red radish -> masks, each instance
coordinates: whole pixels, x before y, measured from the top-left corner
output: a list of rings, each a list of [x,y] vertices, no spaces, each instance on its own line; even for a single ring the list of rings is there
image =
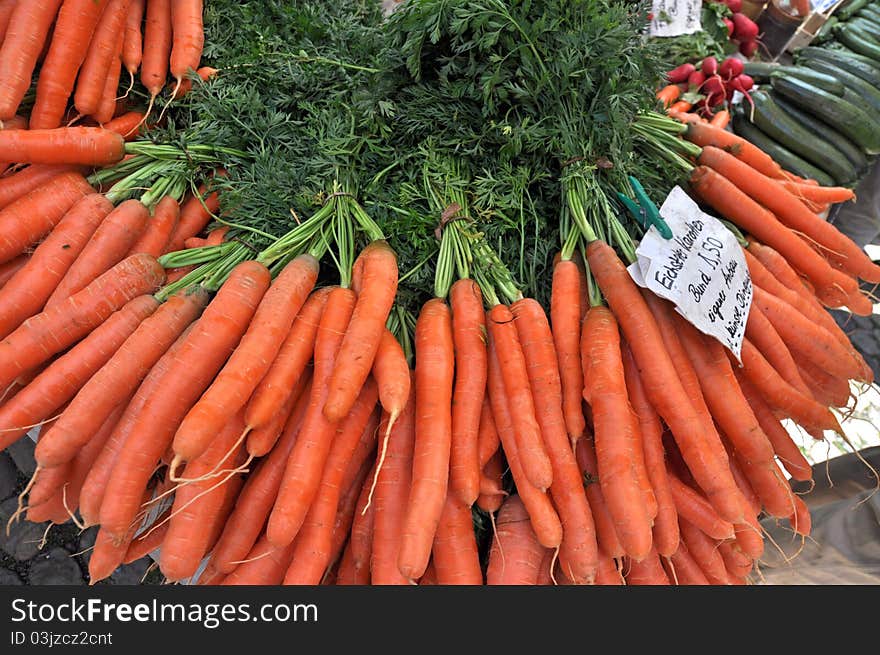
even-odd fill
[[[753,78],[744,73],[740,73],[729,82],[729,87],[737,91],[739,91],[745,94],[754,86]]]
[[[744,70],[744,63],[740,59],[733,57],[727,57],[721,65],[719,69],[720,76],[726,80],[730,80],[742,74]]]
[[[721,78],[716,75],[707,79],[706,79],[702,86],[704,92],[707,96],[716,95],[724,95],[725,91],[725,87]]]
[[[671,70],[666,73],[666,78],[670,84],[676,84],[688,81],[689,77],[696,69],[694,65],[689,62]]]
[[[752,40],[750,41],[744,41],[740,43],[739,50],[741,54],[748,58],[752,57],[757,52],[758,48],[758,44],[756,40]]]
[[[725,17],[722,19],[728,31],[728,37],[732,37],[735,29],[735,25],[731,19]]]
[[[742,0],[724,0],[724,2],[731,11],[731,12],[735,14],[741,12],[742,8]]]
[[[741,42],[741,44],[755,41],[758,37],[759,31],[757,24],[744,14],[740,13],[734,13],[732,18],[734,25],[734,37]]]
[[[718,71],[718,62],[715,57],[709,56],[702,61],[700,70],[708,77],[716,75]]]
[[[695,70],[688,78],[688,84],[690,88],[699,88],[703,85],[706,80],[707,76],[703,72]]]

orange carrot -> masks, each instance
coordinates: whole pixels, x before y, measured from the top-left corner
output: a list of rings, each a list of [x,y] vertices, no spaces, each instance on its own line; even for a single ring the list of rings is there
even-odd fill
[[[720,110],[713,116],[709,122],[711,126],[720,128],[722,129],[726,127],[730,121],[730,115],[729,111],[725,110]]]
[[[134,76],[141,64],[143,53],[143,38],[141,32],[146,0],[131,0],[126,17],[124,33],[124,42],[122,54],[123,64],[128,72],[133,84]]]
[[[259,428],[248,433],[246,444],[248,455],[255,458],[260,457],[272,451],[286,424],[291,414],[298,403],[303,393],[310,391],[307,387],[311,380],[311,369],[307,369],[298,380],[279,410],[270,421]]]
[[[591,583],[594,579],[598,561],[598,550],[595,525],[583,488],[583,480],[573,453],[564,420],[562,389],[552,332],[544,310],[536,300],[527,298],[512,303],[511,309],[527,366],[527,371],[538,423],[553,468],[553,481],[550,488],[550,494],[564,527],[560,555],[562,567],[573,584]]]
[[[786,381],[805,395],[809,395],[809,390],[787,345],[762,310],[759,303],[753,303],[749,312],[746,329],[746,335],[768,361]]]
[[[32,74],[45,42],[50,28],[57,15],[61,0],[32,0],[17,2],[9,18],[0,50],[0,121],[12,119],[31,84]]]
[[[179,423],[220,369],[252,318],[256,307],[269,285],[271,275],[265,266],[253,261],[245,261],[236,266],[194,326],[179,351],[175,352],[173,363],[156,372],[162,381],[149,403],[138,415],[110,476],[101,509],[100,523],[112,534],[121,536],[136,513],[138,499],[153,468],[172,440]],[[138,392],[142,392],[153,374],[152,370]]]
[[[56,287],[102,221],[112,209],[112,204],[99,194],[90,194],[83,197],[69,210],[58,224],[38,246],[25,264],[0,290],[0,306],[5,307],[0,317],[0,338],[8,335],[25,320],[41,310]]]
[[[813,397],[819,404],[830,407],[847,407],[852,394],[849,381],[845,379],[833,376],[806,358],[802,358],[798,365],[799,370],[806,383],[809,395]]]
[[[359,257],[363,259],[363,287],[358,294],[356,303],[337,356],[337,363],[328,382],[328,392],[323,412],[328,421],[337,422],[345,416],[353,405],[361,388],[369,374],[396,294],[398,274],[396,255],[384,240],[376,240],[366,247]]]
[[[736,546],[736,542],[723,541],[718,544],[718,548],[723,560],[729,576],[744,577],[750,573],[754,563],[751,557],[747,556]]]
[[[807,200],[818,203],[840,203],[850,201],[855,199],[855,195],[853,189],[842,187],[827,187],[800,183],[790,180],[779,180],[778,183],[794,196],[802,200]]]
[[[476,505],[485,512],[490,513],[497,511],[500,507],[507,494],[503,489],[502,481],[505,467],[502,451],[499,449],[488,459],[481,472],[481,493],[476,502]],[[491,490],[491,493],[483,493],[484,489]],[[499,493],[498,489],[502,489]]]
[[[485,340],[485,317],[481,292],[478,284],[470,279],[460,279],[453,284],[449,293],[452,315],[455,356],[455,380],[452,410],[452,438],[450,460],[450,483],[453,493],[469,508],[479,496],[479,484],[481,468],[479,460],[479,436],[480,419],[485,393],[487,370],[487,352]],[[440,578],[441,562],[436,562],[435,567]]]
[[[288,263],[275,279],[260,301],[250,325],[226,363],[206,391],[185,416],[175,435],[173,445],[176,459],[187,461],[197,458],[207,447],[229,416],[244,407],[258,383],[266,373],[275,358],[299,311],[316,282],[319,266],[318,261],[310,254],[302,254]]]
[[[602,306],[593,306],[588,312],[582,328],[581,349],[585,382],[584,397],[592,409],[599,483],[615,526],[615,530],[625,552],[636,562],[647,556],[652,547],[651,524],[644,494],[635,472],[633,445],[642,440],[633,434],[640,429],[629,402],[624,378],[618,324],[610,310]]]
[[[712,585],[724,585],[728,583],[728,579],[722,558],[713,541],[698,528],[684,518],[680,518],[681,536],[687,550]]]
[[[665,86],[656,93],[656,98],[662,103],[664,107],[668,107],[680,97],[681,93],[681,89],[675,84],[670,84]]]
[[[625,580],[627,585],[669,585],[670,582],[663,568],[656,550],[652,547],[647,555],[641,560],[628,559],[629,570],[625,573]]]
[[[69,171],[52,177],[0,210],[0,264],[17,256],[30,246],[42,239],[63,217],[70,208],[83,196],[95,192],[80,173]]]
[[[176,80],[179,87],[188,71],[199,68],[204,40],[204,33],[202,17],[203,11],[203,0],[177,0],[171,3],[172,48],[170,54],[170,72]]]
[[[179,218],[179,205],[176,199],[170,196],[165,196],[155,206],[152,217],[141,235],[131,248],[128,254],[144,252],[159,258],[164,252],[167,244]]]
[[[150,106],[163,89],[168,72],[170,55],[172,44],[172,0],[147,0],[141,67],[141,82],[150,93]]]
[[[26,253],[18,256],[1,265],[0,263],[0,291],[11,280],[13,279],[20,270],[26,266],[32,255]],[[8,306],[5,302],[4,305]]]
[[[46,129],[60,127],[68,100],[74,88],[74,82],[88,51],[94,30],[109,0],[68,0],[62,3],[55,22],[52,39],[37,81],[36,100],[30,116],[30,124],[33,129]]]
[[[120,30],[115,36],[109,67],[102,86],[100,98],[97,108],[91,115],[96,122],[105,129],[104,125],[113,120],[118,108],[117,95],[122,70],[121,55],[124,33]],[[118,129],[108,130],[118,134],[126,141],[126,134],[121,134]]]
[[[734,526],[720,518],[709,503],[705,500],[701,494],[687,485],[674,475],[669,473],[669,482],[677,511],[680,516],[694,524],[707,535],[715,539],[730,539],[734,537]]]
[[[385,435],[387,439],[394,424],[405,408],[410,396],[411,386],[411,372],[401,345],[387,327],[383,335],[373,363],[372,374],[379,388],[379,400],[382,407],[389,415]],[[381,452],[385,449],[384,444],[380,453],[381,461]],[[381,463],[377,469],[381,470]]]
[[[144,231],[149,217],[149,210],[139,200],[127,200],[110,212],[97,228],[80,254],[70,267],[46,303],[48,309],[72,296],[120,261],[128,254],[132,246]]]
[[[122,46],[121,41],[124,35],[125,22],[130,0],[108,0],[94,30],[89,46],[78,75],[74,97],[74,104],[80,115],[92,115],[98,111],[108,73],[115,64]]]
[[[264,534],[247,555],[242,563],[224,578],[220,584],[225,585],[276,585],[280,584],[292,557],[293,550],[292,545],[282,549],[276,549],[269,543]]]
[[[690,554],[684,542],[680,542],[679,546],[675,553],[670,557],[670,566],[666,568],[669,572],[669,577],[676,585],[709,585],[711,584],[699,565]]]
[[[506,397],[510,407],[517,410],[511,412],[521,464],[529,482],[541,491],[548,489],[553,481],[553,469],[537,420],[532,391],[529,382],[527,366],[512,312],[508,306],[499,303],[489,311],[487,322],[492,341],[496,343],[496,350],[504,383]]]
[[[401,537],[398,561],[399,572],[409,580],[418,579],[424,573],[431,555],[431,548],[446,498],[448,487],[452,424],[452,405],[454,362],[454,341],[452,321],[448,305],[443,299],[434,298],[424,304],[417,320],[415,332],[416,365],[415,370],[415,435],[412,480]]]
[[[18,0],[0,0],[0,43],[1,45],[5,35],[10,18],[13,11]]]
[[[322,474],[331,446],[336,424],[327,420],[322,411],[328,391],[327,382],[335,365],[337,354],[356,301],[353,290],[335,286],[329,293],[319,326],[314,348],[314,372],[309,406],[302,429],[303,438],[298,439],[291,452],[286,467],[283,482],[269,518],[267,533],[270,543],[277,547],[284,547],[292,541],[298,532],[318,491]]]
[[[580,325],[583,312],[580,294],[581,281],[578,266],[571,260],[561,260],[555,266],[553,272],[551,299],[551,320],[562,388],[564,417],[569,438],[574,445],[583,434],[585,427],[581,397],[583,386],[583,375],[580,363]]]
[[[167,246],[167,252],[176,251],[182,249],[185,240],[198,234],[203,230],[220,207],[219,197],[216,191],[206,195],[206,184],[199,185],[197,195],[189,197],[181,206],[179,220]]]
[[[583,485],[589,503],[596,528],[598,545],[602,552],[615,559],[620,559],[626,554],[617,535],[615,524],[607,505],[600,484],[593,437],[586,437],[576,445],[577,462],[582,473]]]
[[[355,508],[355,513],[349,541],[339,567],[337,584],[344,585],[367,585],[371,583],[371,551],[373,539],[375,508],[373,504],[367,504],[371,482],[375,476],[375,464],[369,472],[359,495]]]
[[[488,462],[498,450],[500,442],[488,396],[484,396],[483,404],[481,410],[480,423],[478,437],[478,442],[479,461],[481,470],[485,467]]]
[[[178,337],[198,316],[208,301],[208,294],[200,289],[180,292],[161,305],[152,315],[144,320],[104,365],[80,389],[65,412],[39,442],[35,456],[42,466],[55,466],[69,459],[121,399],[133,393],[142,380]]]
[[[143,113],[138,111],[129,111],[102,124],[103,129],[111,131],[121,135],[126,142],[131,141],[142,135],[144,131],[144,123],[145,117]]]
[[[0,178],[0,210],[8,205],[62,173],[79,170],[78,166],[66,165],[30,165]]]
[[[173,94],[173,99],[178,99],[186,96],[193,89],[193,78],[188,76],[182,80],[182,81],[177,89]],[[218,69],[208,66],[202,66],[195,70],[196,75],[203,83],[208,81],[213,78],[219,73]]]
[[[529,522],[529,515],[519,496],[513,494],[502,505],[496,520],[496,529],[490,550],[486,579],[487,585],[533,585],[538,583],[539,572],[546,550],[539,542]]]
[[[28,319],[0,343],[0,388],[4,389],[21,374],[46,361],[53,355],[69,347],[99,325],[112,313],[134,297],[155,291],[163,279],[163,272],[156,260],[145,255],[135,255],[121,262],[95,280],[85,288],[65,301]]]
[[[20,163],[43,164],[69,164],[102,167],[117,163],[123,159],[125,142],[120,135],[99,127],[61,127],[49,129],[10,130],[0,130],[0,151],[5,159]]]
[[[765,176],[772,179],[787,179],[787,176],[780,166],[768,155],[748,141],[722,128],[698,121],[688,120],[688,127],[684,137],[702,148],[713,147],[721,149],[731,154]]]

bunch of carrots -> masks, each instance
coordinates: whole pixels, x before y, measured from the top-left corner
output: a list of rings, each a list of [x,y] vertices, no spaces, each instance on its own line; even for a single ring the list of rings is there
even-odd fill
[[[7,0],[0,4],[0,123],[14,119],[30,89],[34,71],[39,68],[29,122],[30,130],[50,130],[85,119],[104,126],[118,114],[117,90],[124,69],[130,78],[129,90],[133,87],[136,73],[150,95],[150,107],[165,87],[169,72],[174,81],[172,98],[179,97],[191,88],[191,70],[205,80],[217,71],[200,67],[204,38],[202,0]],[[139,127],[139,120],[130,120],[129,131]],[[72,99],[73,116],[68,109]]]

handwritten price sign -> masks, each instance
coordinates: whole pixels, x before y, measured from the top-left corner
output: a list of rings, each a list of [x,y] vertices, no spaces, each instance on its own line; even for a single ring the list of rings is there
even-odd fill
[[[742,250],[733,234],[717,219],[702,212],[694,201],[679,187],[675,187],[659,210],[672,231],[673,239],[663,239],[654,227],[650,228],[636,250],[637,260],[627,269],[636,283],[673,303],[677,311],[702,332],[719,340],[740,360],[742,343],[753,294],[752,284]]]

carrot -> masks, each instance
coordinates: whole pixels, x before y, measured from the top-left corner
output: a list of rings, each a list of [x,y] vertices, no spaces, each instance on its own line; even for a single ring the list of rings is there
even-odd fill
[[[596,584],[606,586],[620,586],[626,584],[615,560],[600,550],[599,566],[597,570]]]
[[[121,40],[124,36],[126,16],[130,0],[108,0],[95,28],[78,76],[74,98],[74,104],[80,115],[90,115],[96,113],[100,105],[106,79],[122,47]]]
[[[775,460],[768,465],[762,462],[751,462],[733,447],[733,455],[768,514],[782,518],[789,516],[793,509],[793,496],[788,484],[776,465]]]
[[[142,558],[152,553],[161,547],[161,544],[168,530],[169,524],[166,520],[171,514],[172,509],[169,507],[159,514],[152,522],[133,537],[126,550],[121,563],[124,564],[129,564]],[[149,529],[153,524],[159,526],[154,530]]]
[[[732,182],[711,168],[699,166],[694,169],[690,179],[692,188],[703,201],[738,226],[775,248],[798,270],[839,305],[843,305],[850,294],[858,288],[855,280],[831,267],[829,263],[811,248],[791,230],[786,227],[771,213],[742,191]]]
[[[103,367],[94,374],[79,390],[68,409],[39,443],[34,455],[42,466],[53,466],[69,459],[112,409],[115,403],[132,393],[179,336],[198,316],[208,302],[208,294],[199,288],[180,292],[161,305],[154,313],[140,324]]]
[[[802,204],[780,184],[768,178],[733,156],[717,148],[710,146],[703,148],[698,163],[711,167],[730,181],[755,201],[763,205],[776,216],[780,223],[814,241],[828,251],[839,254],[834,258],[847,273],[861,277],[871,282],[880,282],[880,268],[873,263],[862,248],[838,230],[833,224],[821,219]]]
[[[852,189],[843,187],[827,187],[800,183],[790,180],[778,180],[778,183],[792,195],[802,200],[808,200],[817,203],[840,203],[850,201],[855,199],[855,194]]]
[[[397,565],[400,546],[400,541],[411,482],[413,455],[415,436],[415,390],[411,387],[409,399],[399,419],[390,431],[384,462],[377,474],[374,503],[374,518],[371,571],[373,583],[379,585],[408,584],[409,580],[400,573]],[[391,418],[386,415],[379,430],[384,431]]]
[[[502,481],[505,467],[503,454],[500,448],[488,459],[481,472],[481,493],[476,502],[476,505],[485,512],[490,513],[497,511],[500,507],[507,494],[503,489]],[[488,490],[491,489],[491,493],[484,493],[484,489]]]
[[[470,508],[451,493],[447,497],[434,539],[432,554],[438,585],[483,585],[483,578]]]
[[[0,44],[2,44],[11,15],[18,0],[0,0]]]
[[[150,93],[150,109],[156,97],[161,93],[168,73],[169,63],[172,44],[172,0],[147,0],[141,67],[141,82]]]
[[[142,135],[145,117],[143,113],[138,111],[129,111],[102,124],[103,129],[111,131],[121,135],[126,142],[131,141]]]
[[[344,585],[367,585],[371,583],[371,550],[372,546],[375,512],[375,506],[367,503],[371,481],[375,476],[375,464],[368,474],[357,500],[349,542],[342,557],[338,572],[337,584]]]
[[[131,86],[133,86],[134,75],[140,67],[143,55],[143,38],[141,32],[146,0],[131,0],[126,16],[124,32],[124,41],[122,53],[122,60],[131,80]]]
[[[284,426],[283,431],[275,447],[248,478],[214,550],[212,561],[218,570],[224,573],[230,573],[237,567],[236,562],[244,559],[257,541],[271,510],[277,492],[281,484],[285,465],[290,452],[298,436],[308,404],[309,390],[308,385],[295,404],[292,412]]]
[[[479,484],[481,468],[479,460],[479,439],[480,419],[485,393],[487,370],[487,353],[485,339],[485,317],[481,292],[478,284],[470,279],[460,279],[453,284],[450,291],[455,352],[455,380],[452,411],[452,439],[450,459],[450,483],[453,492],[466,506],[471,506],[479,495]]]
[[[101,167],[117,163],[123,159],[125,142],[120,135],[99,127],[61,127],[49,129],[10,130],[0,130],[0,151],[6,159],[20,163],[43,164],[68,164]]]
[[[52,38],[37,81],[36,100],[30,116],[30,124],[33,129],[43,129],[56,128],[60,126],[79,71],[86,57],[94,31],[109,0],[66,0],[61,6],[56,19]]]
[[[682,100],[677,100],[668,107],[667,113],[671,115],[679,113],[687,112],[693,107],[692,103]]]
[[[338,351],[356,301],[353,290],[335,286],[329,293],[319,326],[314,348],[314,370],[309,409],[306,416],[302,430],[304,438],[296,442],[287,463],[283,482],[271,514],[267,528],[267,535],[271,544],[281,548],[291,542],[298,532],[313,500],[318,492],[322,473],[331,445],[336,424],[327,420],[322,411],[328,391],[327,382],[335,365]]]
[[[254,261],[245,261],[236,266],[208,306],[168,365],[156,370],[156,376],[161,382],[152,382],[153,370],[139,388],[138,394],[153,385],[157,386],[150,401],[136,416],[124,448],[120,453],[108,482],[100,513],[101,525],[120,537],[137,511],[137,500],[154,466],[170,443],[180,422],[220,369],[252,318],[256,307],[269,285],[270,275],[266,267]]]
[[[173,99],[179,99],[186,96],[193,89],[193,79],[190,77],[185,77],[177,88],[176,92],[173,93]],[[208,66],[200,66],[195,72],[197,77],[204,83],[215,77],[219,73],[218,69]]]
[[[431,548],[444,505],[448,488],[452,425],[452,406],[454,363],[454,341],[452,320],[448,306],[444,299],[434,298],[424,304],[417,320],[415,332],[415,437],[412,479],[401,536],[398,565],[401,574],[409,580],[416,580],[424,573],[431,555]]]
[[[496,346],[506,397],[510,407],[517,410],[510,413],[513,421],[517,450],[521,453],[520,462],[529,482],[541,491],[548,489],[553,479],[553,469],[542,438],[540,427],[537,421],[532,391],[530,387],[527,366],[511,309],[505,305],[499,304],[490,310],[487,320],[490,335]]]
[[[0,343],[0,388],[5,388],[21,374],[46,361],[53,355],[67,348],[99,325],[112,313],[133,298],[154,291],[163,280],[163,271],[154,258],[137,255],[124,260],[99,277],[85,288],[65,301],[28,319]]]
[[[561,521],[548,495],[529,483],[521,464],[515,436],[513,422],[497,351],[497,344],[490,337],[487,386],[492,412],[499,437],[520,497],[528,512],[531,524],[541,544],[547,548],[555,549],[561,545],[563,535]]]
[[[582,485],[589,503],[596,528],[598,545],[602,552],[615,559],[623,558],[625,551],[618,537],[616,527],[599,483],[599,476],[593,437],[586,437],[576,445],[576,457],[583,480]]]
[[[675,84],[670,84],[665,86],[655,94],[657,99],[662,103],[664,107],[668,107],[673,103],[678,100],[681,94],[681,89]]]
[[[328,394],[322,411],[328,421],[337,422],[345,416],[353,405],[359,391],[369,374],[396,294],[398,274],[396,255],[384,240],[376,240],[366,247],[359,257],[363,259],[363,288],[358,294],[354,309],[337,356],[337,363],[328,382]]]
[[[293,545],[280,549],[273,548],[264,534],[247,555],[244,562],[224,578],[220,584],[225,585],[276,585],[280,584],[292,557],[293,551]]]
[[[759,560],[764,550],[763,530],[755,516],[748,515],[743,523],[735,525],[736,539],[735,545],[737,549],[741,550],[743,554],[754,560]],[[795,496],[795,505],[797,500]]]
[[[378,389],[374,379],[368,378],[348,416],[338,424],[331,448],[326,461],[318,493],[305,518],[296,538],[292,562],[285,575],[284,584],[318,584],[327,568],[332,562],[333,529],[347,465],[364,433],[374,434],[378,426],[375,409],[378,398]]]
[[[59,222],[70,208],[83,196],[95,192],[86,180],[77,172],[68,171],[52,177],[0,210],[0,264],[10,260],[41,239]]]
[[[349,473],[352,469],[351,465],[346,474],[346,479],[343,484],[344,489],[338,505],[336,518],[334,524],[331,551],[331,564],[325,573],[321,584],[336,584],[336,569],[348,540],[354,520],[357,500],[372,466],[365,460],[349,481]],[[371,558],[371,568],[375,566],[374,562],[375,558]]]
[[[315,284],[319,266],[318,261],[308,253],[297,257],[285,266],[262,297],[250,325],[226,363],[208,388],[183,419],[174,437],[173,447],[176,459],[187,461],[197,458],[207,447],[229,416],[245,406],[254,389],[266,373],[279,350],[285,335],[290,331],[293,321]]]
[[[788,346],[832,375],[845,379],[864,379],[860,364],[849,353],[827,330],[815,324],[785,302],[759,288],[755,288],[753,302],[764,314]]]
[[[554,266],[551,295],[551,320],[562,389],[564,418],[569,437],[573,445],[583,435],[585,428],[581,397],[583,386],[583,375],[580,363],[580,326],[584,308],[581,307],[581,281],[578,266],[571,260],[561,260]]]
[[[31,84],[31,77],[47,37],[50,27],[57,15],[61,0],[31,0],[17,2],[9,18],[0,50],[0,122],[10,119],[15,115],[22,100]]]
[[[479,462],[481,471],[497,451],[500,445],[500,441],[492,413],[491,405],[487,395],[485,395],[482,404],[478,437]]]
[[[711,126],[720,128],[722,129],[726,127],[730,121],[730,115],[729,111],[725,110],[720,110],[713,116],[709,122]]]
[[[609,245],[597,240],[587,246],[587,256],[591,270],[617,319],[630,346],[650,401],[670,427],[684,458],[701,487],[723,519],[733,522],[741,517],[741,497],[729,471],[707,437],[715,431],[700,417],[675,370],[656,323],[638,289],[624,266]]]
[[[259,428],[248,433],[246,444],[248,455],[254,457],[261,457],[273,450],[290,416],[297,405],[303,393],[309,393],[308,386],[311,380],[311,369],[307,369],[298,380],[279,410],[268,423]]]
[[[302,307],[276,357],[271,366],[254,391],[246,411],[246,424],[253,429],[258,429],[268,423],[281,407],[297,379],[302,375],[312,355],[319,324],[331,289],[325,287],[312,293]]]
[[[102,221],[112,209],[112,205],[101,194],[88,194],[77,201],[45,239],[39,244],[25,264],[0,290],[0,305],[5,309],[0,316],[0,338],[8,335],[25,320],[41,310],[60,281]]]
[[[177,251],[181,249],[185,240],[200,233],[205,227],[220,207],[219,197],[216,191],[206,195],[206,184],[201,184],[198,189],[198,195],[191,196],[181,205],[179,221],[167,246],[167,252]]]
[[[218,479],[210,478],[183,485],[176,489],[167,535],[163,538],[159,563],[161,571],[169,581],[176,581],[191,577],[196,571],[202,558],[211,546],[210,519],[222,506],[226,489],[240,473],[232,473],[244,460],[243,447],[235,445],[244,426],[243,412],[237,411],[221,428],[210,445],[199,457],[189,460],[182,474],[188,479],[196,479],[220,467],[228,472]]]
[[[172,47],[170,54],[170,70],[179,87],[188,71],[199,68],[204,42],[204,33],[202,17],[203,11],[203,0],[177,0],[171,4]]]
[[[680,542],[679,546],[675,553],[670,557],[670,565],[666,568],[669,573],[669,578],[677,585],[709,585],[711,584],[699,565],[690,554],[684,542]]]
[[[845,379],[833,376],[805,358],[801,358],[798,367],[807,386],[809,395],[813,397],[819,404],[831,407],[847,407],[852,393],[849,381]]]
[[[675,475],[669,473],[669,481],[670,487],[678,514],[695,525],[707,535],[715,539],[730,539],[734,537],[734,529],[733,525],[719,517],[712,507],[699,492],[684,483]]]
[[[55,361],[12,399],[0,408],[0,444],[5,448],[27,432],[34,425],[50,417],[52,413],[73,397],[79,389],[99,368],[105,364],[143,319],[150,315],[159,305],[152,296],[145,295],[133,299],[94,330],[84,339]]]
[[[642,436],[642,441],[646,472],[657,503],[657,510],[652,529],[654,546],[660,556],[669,557],[676,551],[679,542],[677,514],[668,479],[662,437],[663,429],[658,415],[648,399],[629,345],[624,342],[622,348],[625,381],[631,405],[638,419]]]
[[[111,211],[97,228],[80,254],[70,267],[47,301],[46,306],[50,308],[75,294],[124,258],[145,229],[149,216],[149,210],[138,200],[127,200]]]
[[[153,211],[153,215],[141,235],[130,249],[128,254],[144,252],[159,258],[164,252],[167,244],[179,218],[180,209],[177,200],[170,196],[165,196],[158,202]]]
[[[394,424],[405,408],[410,396],[411,386],[411,372],[401,345],[387,327],[383,335],[373,363],[372,374],[379,388],[379,400],[382,407],[389,415],[385,434],[387,438]]]
[[[538,583],[539,572],[545,553],[545,549],[538,540],[529,522],[529,515],[520,497],[514,494],[504,501],[496,520],[496,528],[489,554],[488,568],[486,574],[486,585],[533,585]]]
[[[710,583],[714,585],[725,585],[729,582],[723,560],[712,539],[706,535],[698,528],[684,518],[680,518],[681,536],[687,551],[698,565]]]
[[[0,291],[11,280],[13,279],[20,270],[26,266],[32,255],[26,253],[18,256],[1,265],[0,263]]]
[[[764,399],[757,391],[742,372],[735,371],[740,386],[763,430],[772,444],[775,453],[786,470],[797,480],[808,480],[812,478],[812,470],[811,466],[799,449],[794,443],[786,429],[781,425]]]
[[[754,562],[751,557],[747,556],[736,546],[736,542],[723,541],[718,544],[718,548],[723,560],[729,576],[740,577],[745,577],[751,572]]]
[[[805,537],[809,536],[811,529],[811,517],[808,508],[804,502],[800,497],[795,496],[795,510],[789,518],[791,526],[795,533]]]
[[[79,167],[65,164],[63,165],[32,165],[0,178],[0,210],[6,207],[31,191],[40,187],[49,180],[60,175],[61,173],[77,171]]]
[[[599,482],[618,537],[626,553],[637,562],[647,556],[652,547],[651,524],[644,494],[635,471],[633,445],[641,441],[640,436],[636,436],[639,426],[628,400],[624,377],[617,321],[609,309],[595,305],[588,312],[582,329],[581,348],[585,383],[584,398],[592,407]]]
[[[564,420],[562,388],[552,332],[544,310],[536,300],[526,298],[515,302],[510,306],[526,362],[528,378],[539,426],[552,466],[551,496],[563,525],[563,537],[560,553],[562,566],[573,583],[590,583],[594,580],[598,559],[596,529],[583,487],[583,480],[573,453]]]
[[[688,121],[688,126],[684,137],[702,148],[713,147],[724,150],[765,176],[772,179],[787,179],[787,176],[780,166],[768,155],[748,141],[722,128],[706,123],[695,121]]]
[[[105,129],[104,125],[113,120],[118,108],[117,95],[122,70],[121,57],[124,34],[121,30],[114,36],[115,40],[107,72],[104,79],[97,108],[91,115],[97,123]],[[126,135],[120,133],[118,129],[108,130],[118,134],[126,141]]]
[[[752,303],[747,320],[746,335],[784,380],[805,395],[809,395],[809,390],[787,345],[761,308],[759,303]]]
[[[628,559],[629,569],[624,577],[627,585],[669,585],[670,582],[663,568],[656,550],[652,547],[647,555],[641,560]]]

